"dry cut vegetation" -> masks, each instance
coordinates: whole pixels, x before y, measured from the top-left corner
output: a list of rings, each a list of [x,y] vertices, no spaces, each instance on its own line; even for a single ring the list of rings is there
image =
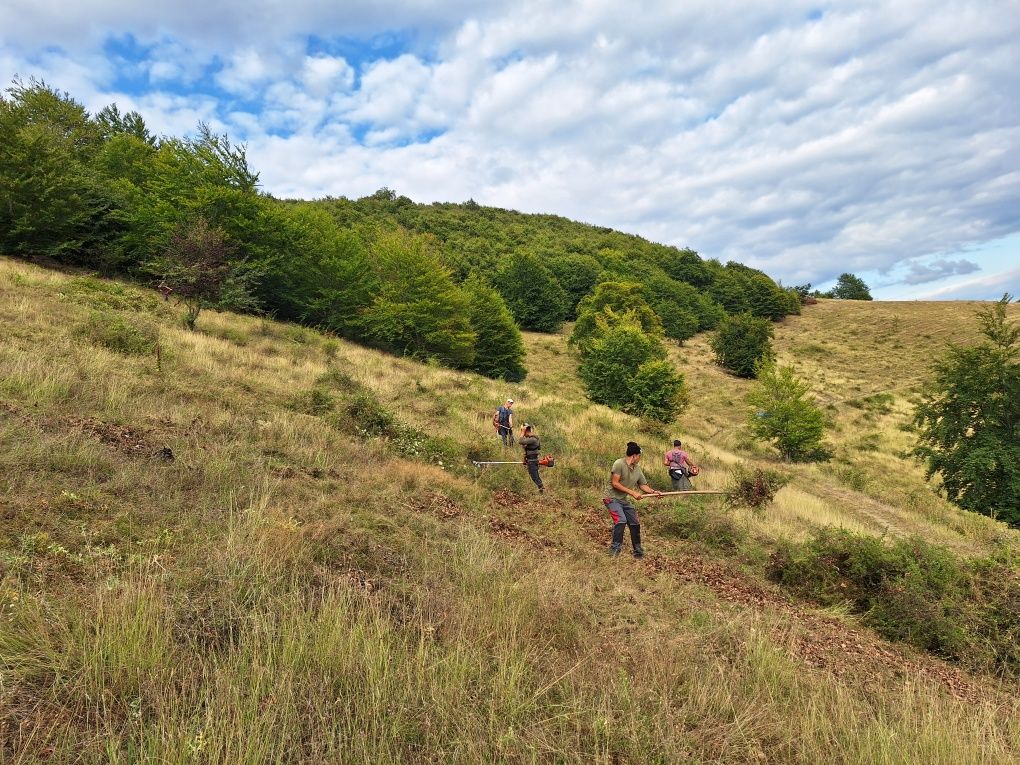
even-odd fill
[[[781,361],[795,363],[829,409],[836,459],[831,465],[782,466],[742,433],[746,385],[715,369],[701,336],[674,353],[696,395],[678,423],[665,429],[586,402],[563,335],[526,335],[530,376],[513,386],[373,352],[294,325],[204,312],[194,333],[181,327],[178,307],[131,287],[43,270],[3,258],[0,262],[0,745],[0,762],[471,762],[1000,763],[1020,761],[1020,717],[1014,681],[973,673],[881,638],[837,607],[824,610],[788,595],[764,577],[767,552],[831,526],[876,536],[921,536],[967,559],[1015,548],[1016,534],[987,519],[962,515],[933,494],[907,458],[907,412],[926,358],[964,324],[960,305],[821,304],[776,328]],[[631,437],[645,444],[655,481],[666,484],[653,457],[675,434],[685,438],[704,469],[701,488],[725,488],[731,467],[746,463],[784,472],[788,482],[764,512],[729,508],[715,499],[642,505],[648,559],[610,561],[602,554],[608,531],[599,498],[607,467]],[[558,461],[540,501],[521,469],[474,470],[468,460],[504,455],[482,413],[510,394]],[[868,342],[857,344],[849,329],[873,325]]]

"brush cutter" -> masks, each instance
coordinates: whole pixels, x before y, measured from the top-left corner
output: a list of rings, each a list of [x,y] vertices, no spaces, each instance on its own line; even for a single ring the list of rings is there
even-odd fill
[[[522,461],[478,461],[472,460],[472,464],[476,467],[480,467],[486,465],[526,465],[526,462]],[[538,466],[547,467],[551,468],[555,466],[555,459],[550,455],[546,455],[538,460]]]
[[[647,494],[643,495],[642,499],[652,499],[660,497],[695,495],[728,495],[730,492],[714,490],[689,490],[687,491],[679,491],[661,492],[657,494]]]

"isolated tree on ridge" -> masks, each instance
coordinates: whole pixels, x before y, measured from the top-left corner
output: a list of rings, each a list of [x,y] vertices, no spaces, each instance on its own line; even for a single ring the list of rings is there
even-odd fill
[[[843,273],[838,277],[837,282],[830,294],[833,298],[845,300],[856,300],[871,301],[872,297],[868,287],[864,281],[855,275],[850,273]]]

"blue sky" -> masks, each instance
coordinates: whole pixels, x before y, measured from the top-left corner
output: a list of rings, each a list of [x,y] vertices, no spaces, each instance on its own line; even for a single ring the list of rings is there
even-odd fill
[[[605,0],[472,3],[413,0],[387,3],[353,0],[328,7],[318,2],[153,0],[145,4],[98,0],[76,5],[50,0],[9,0],[0,7],[0,78],[40,77],[96,110],[111,102],[141,112],[155,133],[189,134],[201,119],[245,144],[267,192],[286,197],[361,196],[386,186],[421,202],[467,200],[525,211],[554,213],[695,249],[704,256],[749,263],[790,284],[810,283],[825,288],[844,270],[859,274],[882,299],[997,299],[1003,292],[1020,293],[1020,16],[1015,0],[761,3],[726,0],[627,4]]]

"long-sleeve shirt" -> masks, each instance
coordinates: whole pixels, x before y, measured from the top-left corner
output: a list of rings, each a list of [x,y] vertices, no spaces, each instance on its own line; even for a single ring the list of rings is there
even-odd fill
[[[540,442],[538,436],[528,436],[518,440],[518,444],[523,447],[526,461],[538,461],[540,452]]]

